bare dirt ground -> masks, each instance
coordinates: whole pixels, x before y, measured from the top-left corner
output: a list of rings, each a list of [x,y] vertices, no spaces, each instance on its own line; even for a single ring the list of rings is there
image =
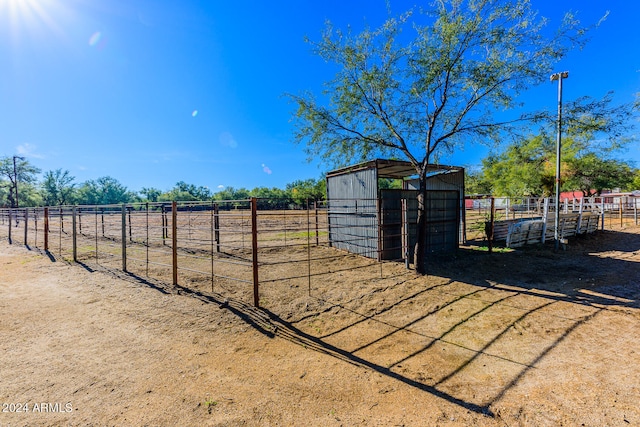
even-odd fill
[[[510,426],[611,426],[640,425],[640,228],[628,227],[571,240],[567,250],[555,253],[547,246],[490,254],[464,247],[453,257],[434,260],[427,277],[419,277],[397,265],[387,265],[379,278],[363,279],[362,270],[342,271],[335,278],[314,284],[313,296],[298,291],[289,299],[272,297],[265,288],[265,310],[257,310],[239,299],[193,287],[177,287],[110,270],[68,264],[20,246],[0,244],[0,426],[68,425],[351,426],[423,426],[446,425]]]

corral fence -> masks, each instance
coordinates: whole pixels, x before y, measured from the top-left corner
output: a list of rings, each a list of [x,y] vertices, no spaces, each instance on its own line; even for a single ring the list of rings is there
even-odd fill
[[[467,196],[465,200],[465,242],[487,242],[490,246],[494,244],[516,247],[532,243],[542,243],[555,237],[555,217],[556,207],[554,198],[516,198]],[[597,197],[562,199],[559,208],[558,237],[562,239],[580,234],[591,233],[597,230],[619,229],[627,225],[638,225],[638,212],[640,208],[640,197],[628,196],[610,196],[605,195]]]
[[[310,202],[303,208],[276,203],[272,200],[251,198],[247,200],[200,202],[145,203],[90,206],[61,206],[37,208],[0,209],[0,238],[5,238],[11,243],[24,245],[29,249],[42,251],[53,259],[79,263],[89,269],[105,269],[122,272],[151,282],[155,280],[200,292],[213,292],[257,306],[267,307],[274,303],[291,305],[304,304],[305,297],[311,295],[320,296],[326,284],[342,286],[342,272],[359,270],[358,280],[365,281],[391,275],[398,263],[379,262],[380,257],[365,258],[341,249],[342,245],[362,245],[368,233],[364,232],[341,233],[339,224],[329,225],[330,211],[338,209],[337,205],[332,208],[325,202]],[[345,209],[344,203],[340,203],[341,215],[366,216],[377,212],[363,212],[362,204]],[[360,228],[372,227],[374,223],[361,223]],[[398,236],[399,246],[406,239]],[[343,236],[339,242],[335,235]]]
[[[412,262],[407,255],[410,230],[416,226],[407,217],[406,203],[381,207],[379,199],[352,201],[310,202],[303,208],[287,205],[273,200],[253,199],[231,201],[147,203],[89,206],[61,206],[38,208],[0,209],[0,238],[46,253],[51,259],[78,263],[88,269],[104,269],[121,272],[149,282],[169,283],[198,292],[211,292],[261,307],[275,307],[297,313],[308,303],[307,296],[339,300],[344,286],[365,288],[369,283],[398,274],[401,269]],[[519,230],[523,244],[535,242],[535,226],[527,228],[523,224],[545,224],[546,230],[541,236],[553,236],[553,202],[547,199],[528,199],[468,198],[465,204],[464,214],[460,215],[462,242],[487,241],[487,230],[494,229],[488,245],[504,243],[513,246],[520,243],[514,238]],[[638,200],[592,198],[579,201],[564,201],[561,207],[562,233],[566,237],[571,226],[578,233],[638,223]],[[446,218],[432,217],[432,229],[438,231]],[[353,253],[353,247],[367,247],[366,257]],[[579,222],[567,220],[578,212],[583,216]],[[341,221],[331,221],[334,215],[340,215]],[[344,275],[354,271],[347,282]]]

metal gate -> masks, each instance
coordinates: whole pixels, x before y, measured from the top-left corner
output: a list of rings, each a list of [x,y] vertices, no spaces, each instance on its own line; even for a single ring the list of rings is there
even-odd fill
[[[380,258],[384,260],[405,259],[413,260],[414,247],[417,240],[417,190],[381,190],[380,195],[381,204],[380,215]],[[426,201],[426,209],[427,231],[425,244],[427,254],[432,253],[449,252],[457,249],[459,245],[460,207],[460,192],[453,190],[432,190],[427,192]]]

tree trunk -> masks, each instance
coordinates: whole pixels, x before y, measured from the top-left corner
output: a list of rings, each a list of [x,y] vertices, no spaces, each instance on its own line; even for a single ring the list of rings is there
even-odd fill
[[[9,188],[9,192],[7,196],[8,201],[11,208],[16,208],[16,200],[14,196],[15,194],[15,187],[13,183],[11,183]]]
[[[422,275],[426,274],[426,250],[427,224],[426,199],[426,177],[424,173],[421,173],[419,180],[419,191],[417,197],[418,206],[417,217],[417,237],[414,249],[414,265],[417,273]]]

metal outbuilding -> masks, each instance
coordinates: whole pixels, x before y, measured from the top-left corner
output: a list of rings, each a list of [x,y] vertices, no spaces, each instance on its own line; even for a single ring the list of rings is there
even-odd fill
[[[412,260],[417,233],[417,206],[418,180],[415,168],[407,161],[378,159],[335,170],[327,174],[327,196],[329,227],[329,239],[332,246],[378,260]],[[430,165],[427,175],[427,216],[428,230],[426,243],[427,253],[451,251],[458,248],[464,219],[464,169],[460,167],[437,165]],[[403,183],[402,189],[381,189],[379,183],[380,178],[401,179]]]

